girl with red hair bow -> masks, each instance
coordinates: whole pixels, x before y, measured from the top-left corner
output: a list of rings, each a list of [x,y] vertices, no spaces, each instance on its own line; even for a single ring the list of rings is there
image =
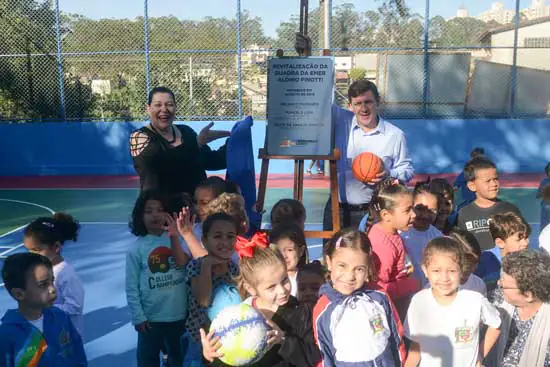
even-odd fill
[[[251,366],[291,367],[296,366],[314,366],[320,362],[321,356],[313,338],[312,305],[306,303],[301,304],[290,294],[291,287],[287,272],[286,263],[280,252],[270,247],[265,233],[257,233],[249,240],[241,239],[237,241],[236,248],[240,258],[240,274],[236,279],[239,290],[244,298],[248,296],[244,302],[258,310],[265,318],[267,323],[271,328],[267,335],[270,348],[266,354]],[[208,335],[201,329],[201,337],[204,358],[211,362],[213,366],[225,366],[222,362],[214,359],[224,356],[218,351],[221,347],[220,339],[214,336],[213,330]]]

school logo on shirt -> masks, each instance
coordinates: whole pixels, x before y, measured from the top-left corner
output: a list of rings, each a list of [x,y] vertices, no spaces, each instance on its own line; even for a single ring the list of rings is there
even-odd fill
[[[457,327],[455,330],[455,343],[458,344],[464,344],[469,343],[473,340],[474,336],[474,328],[466,325],[466,319],[463,327]]]
[[[149,289],[155,289],[170,288],[179,285],[184,282],[183,272],[182,274],[169,273],[170,270],[178,268],[175,261],[172,251],[169,247],[159,246],[150,253],[147,263],[150,271],[153,275],[148,278]],[[154,275],[158,273],[161,274]]]
[[[19,351],[15,357],[15,366],[20,367],[34,367],[38,366],[42,356],[47,349],[47,345],[45,340],[40,332],[36,328],[28,337],[24,344],[23,348]]]
[[[167,247],[161,246],[163,247],[158,247],[151,252],[148,258],[148,265],[149,269],[153,274],[158,273],[167,273],[173,267],[175,263],[171,249]]]
[[[380,314],[376,314],[378,315],[375,315],[369,319],[369,323],[372,331],[375,335],[384,331],[384,325],[382,317]]]
[[[59,345],[63,347],[64,346],[70,343],[70,339],[68,331],[63,328],[60,333],[59,336]]]

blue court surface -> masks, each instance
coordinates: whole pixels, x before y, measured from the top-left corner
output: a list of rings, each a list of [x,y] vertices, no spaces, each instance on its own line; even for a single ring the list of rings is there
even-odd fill
[[[89,189],[53,190],[28,189],[24,190],[0,190],[0,237],[0,260],[13,252],[24,251],[22,244],[22,231],[25,225],[38,216],[48,216],[53,211],[65,211],[81,221],[82,228],[78,242],[66,244],[63,254],[67,261],[72,263],[84,284],[86,293],[84,323],[84,339],[86,352],[91,366],[103,367],[136,366],[135,349],[137,341],[137,334],[130,323],[130,317],[125,296],[125,255],[134,238],[128,231],[128,217],[137,194],[135,189]],[[502,197],[517,204],[533,227],[531,246],[537,247],[539,212],[534,189],[502,189]],[[322,189],[307,189],[304,194],[304,203],[308,212],[308,229],[321,229],[322,213],[329,191]],[[274,202],[283,197],[291,197],[291,189],[270,189],[267,195],[266,209],[268,213]],[[0,315],[4,314],[6,309],[16,307],[16,303],[2,286],[0,292]],[[309,245],[310,256],[313,260],[321,256],[321,240],[310,240]]]

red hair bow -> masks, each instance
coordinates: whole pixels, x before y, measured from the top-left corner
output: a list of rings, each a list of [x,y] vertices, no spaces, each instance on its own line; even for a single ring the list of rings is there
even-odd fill
[[[263,248],[267,248],[269,243],[267,235],[265,232],[256,232],[250,240],[242,236],[238,236],[236,241],[235,248],[240,258],[246,257],[250,258],[253,257],[255,247]]]

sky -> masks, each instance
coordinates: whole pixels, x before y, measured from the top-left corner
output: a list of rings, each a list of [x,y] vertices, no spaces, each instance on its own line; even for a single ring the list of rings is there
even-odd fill
[[[214,17],[234,17],[237,10],[236,5],[238,0],[149,0],[149,16],[164,16],[173,15],[182,19],[199,20],[207,16]],[[59,0],[61,11],[69,13],[77,13],[93,19],[108,18],[132,18],[144,15],[144,0]],[[291,15],[298,13],[299,5],[299,0],[241,0],[241,9],[248,9],[253,16],[257,16],[263,19],[264,33],[269,36],[275,36],[277,27],[281,21],[288,20]],[[494,0],[430,0],[430,17],[437,15],[447,18],[454,16],[458,8],[462,5],[467,8],[472,17],[490,8]],[[333,7],[346,3],[351,3],[355,5],[356,10],[363,11],[377,8],[381,0],[332,0]],[[426,0],[406,0],[406,4],[411,8],[413,13],[424,15]],[[515,0],[500,0],[507,9],[515,9]],[[520,0],[520,9],[530,6],[532,0]],[[314,8],[318,5],[318,0],[309,0],[310,8]]]

